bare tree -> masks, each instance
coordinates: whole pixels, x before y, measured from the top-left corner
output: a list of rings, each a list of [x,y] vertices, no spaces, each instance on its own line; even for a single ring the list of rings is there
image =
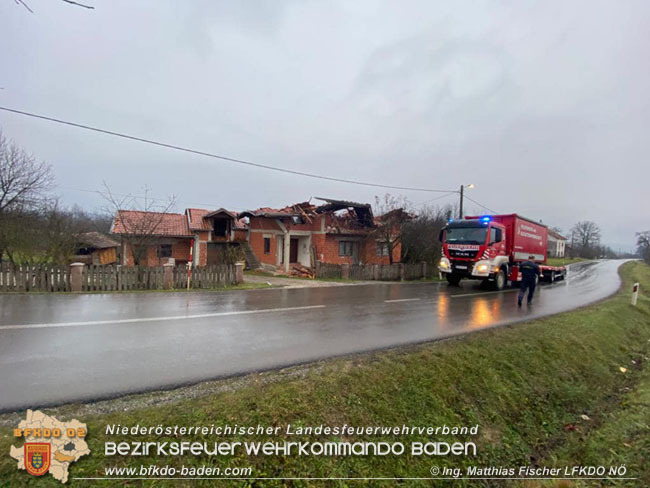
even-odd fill
[[[573,226],[571,230],[571,245],[573,253],[582,257],[589,258],[598,257],[601,235],[600,230],[597,224],[591,221],[580,221]]]
[[[372,233],[375,239],[385,245],[387,249],[390,264],[393,264],[393,251],[402,241],[404,225],[414,217],[404,209],[409,208],[409,201],[405,198],[395,197],[387,193],[383,198],[375,196],[375,205],[377,216],[376,226]]]
[[[129,245],[136,264],[140,263],[150,246],[155,244],[161,233],[161,226],[165,218],[175,206],[176,202],[175,196],[171,196],[164,200],[151,198],[149,194],[150,188],[144,187],[144,196],[140,198],[133,195],[129,195],[119,198],[111,191],[108,185],[104,182],[104,191],[99,193],[109,203],[109,208],[115,216],[113,228],[119,226],[121,240]]]
[[[650,231],[646,231],[635,234],[637,235],[637,247],[638,253],[643,260],[648,264],[650,264]]]
[[[447,223],[451,215],[454,215],[452,205],[441,207],[433,207],[425,206],[420,209],[416,217],[404,224],[403,228],[402,243],[402,259],[406,262],[419,262],[426,261],[427,263],[436,264],[440,258],[441,252],[441,244],[439,240],[439,235],[440,231]]]
[[[88,9],[94,9],[94,6],[89,5],[79,2],[72,0],[60,0],[63,2],[72,5]],[[34,12],[26,2],[25,0],[14,0],[17,5],[21,5],[31,13],[35,13]]]
[[[33,156],[28,154],[14,143],[7,141],[0,129],[0,217],[7,212],[16,209],[35,207],[46,199],[46,193],[53,185],[54,178],[51,170],[51,166],[45,162],[38,162]]]
[[[54,178],[49,164],[39,161],[12,142],[8,141],[0,129],[0,261],[9,248],[18,249],[18,243],[21,239],[21,228],[25,231],[25,223],[32,218],[35,211],[47,204],[48,197],[47,192],[53,185]]]

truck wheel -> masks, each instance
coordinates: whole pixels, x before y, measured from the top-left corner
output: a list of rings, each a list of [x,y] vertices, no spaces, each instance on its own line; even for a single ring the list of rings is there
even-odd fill
[[[555,271],[552,271],[550,274],[550,282],[551,284],[554,283],[555,279],[556,279],[555,276]]]
[[[450,285],[454,286],[458,286],[460,282],[461,278],[460,276],[452,273],[448,273],[447,275],[446,273],[446,278],[449,284]]]
[[[505,273],[503,269],[500,269],[498,273],[496,274],[495,279],[493,285],[494,289],[499,291],[504,289],[507,283],[507,278]]]

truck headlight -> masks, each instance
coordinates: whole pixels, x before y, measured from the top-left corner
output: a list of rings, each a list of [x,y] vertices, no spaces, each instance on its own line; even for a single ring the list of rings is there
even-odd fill
[[[488,276],[490,273],[490,263],[487,261],[479,261],[479,262],[475,264],[472,273],[473,275],[484,276]]]
[[[441,271],[449,272],[451,268],[451,266],[449,260],[445,257],[444,257],[440,259],[439,266],[438,266]]]

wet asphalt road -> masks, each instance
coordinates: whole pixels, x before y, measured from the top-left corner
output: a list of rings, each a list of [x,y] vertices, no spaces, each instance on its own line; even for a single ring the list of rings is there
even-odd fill
[[[623,261],[600,261],[572,265],[568,280],[540,287],[532,307],[516,308],[516,290],[490,293],[471,281],[462,282],[460,287],[450,287],[445,283],[392,284],[293,289],[274,289],[225,292],[103,294],[83,295],[41,294],[0,295],[0,411],[49,406],[73,401],[105,398],[133,392],[172,387],[220,377],[279,367],[345,354],[443,338],[489,327],[516,322],[564,311],[596,301],[614,293],[621,284],[616,270]]]

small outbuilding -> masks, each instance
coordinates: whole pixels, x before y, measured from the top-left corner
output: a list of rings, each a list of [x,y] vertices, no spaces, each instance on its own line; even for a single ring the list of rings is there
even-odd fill
[[[88,232],[77,235],[75,254],[73,258],[76,262],[82,262],[86,264],[104,265],[118,263],[117,251],[120,245],[119,242],[106,235],[99,232]]]

